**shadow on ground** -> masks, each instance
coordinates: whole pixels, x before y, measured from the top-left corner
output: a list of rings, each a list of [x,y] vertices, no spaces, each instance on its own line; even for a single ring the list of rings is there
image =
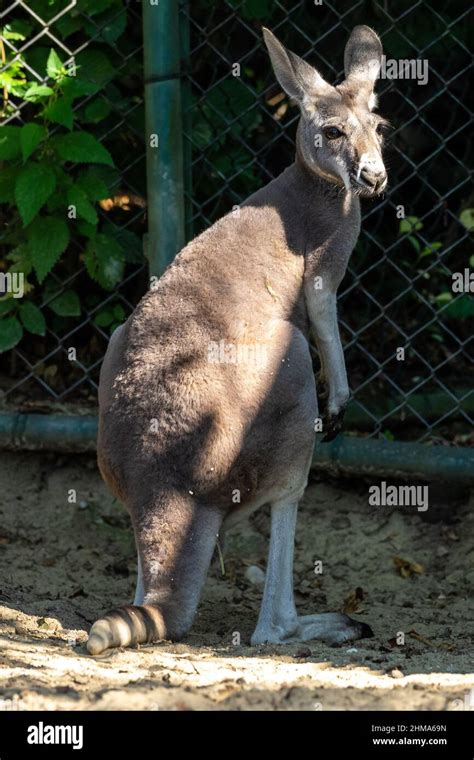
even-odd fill
[[[213,565],[193,629],[181,644],[164,643],[132,650],[116,650],[94,660],[86,655],[84,644],[89,625],[100,613],[133,597],[135,578],[135,557],[128,517],[104,487],[92,458],[25,454],[4,454],[0,486],[0,709],[312,709],[456,709],[466,704],[465,696],[472,687],[472,603],[469,590],[474,580],[474,512],[468,503],[458,505],[447,521],[424,522],[412,507],[402,511],[368,506],[367,484],[318,482],[311,485],[301,506],[296,545],[295,584],[298,607],[305,613],[345,609],[374,628],[375,637],[335,650],[317,642],[283,647],[249,647],[249,641],[258,613],[262,589],[252,584],[245,574],[252,564],[264,569],[270,519],[264,509],[229,536],[224,578],[218,561]],[[422,568],[403,578],[394,562],[396,556]]]

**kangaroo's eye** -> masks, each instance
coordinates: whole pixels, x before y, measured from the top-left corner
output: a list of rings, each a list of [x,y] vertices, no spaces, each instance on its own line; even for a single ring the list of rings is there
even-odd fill
[[[323,132],[325,136],[328,140],[333,140],[343,136],[343,132],[342,132],[336,127],[330,126],[332,127],[326,127],[323,131]]]
[[[376,132],[379,136],[383,136],[387,131],[387,125],[382,122],[381,122],[377,124],[376,128]]]

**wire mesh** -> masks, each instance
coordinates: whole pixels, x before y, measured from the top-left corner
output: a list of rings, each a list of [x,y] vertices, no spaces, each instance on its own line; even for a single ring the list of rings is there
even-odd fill
[[[146,288],[147,277],[141,244],[146,212],[145,185],[144,103],[143,99],[141,9],[140,4],[118,0],[101,0],[95,3],[84,0],[33,0],[29,3],[15,0],[0,13],[4,65],[1,71],[8,76],[19,63],[29,82],[47,86],[52,80],[46,73],[46,60],[51,50],[57,51],[65,68],[74,66],[80,78],[93,83],[92,93],[74,100],[72,110],[79,130],[91,131],[112,155],[116,169],[106,177],[110,195],[99,203],[99,230],[106,231],[122,244],[125,251],[124,277],[111,292],[106,292],[88,277],[84,262],[85,236],[72,233],[66,261],[51,270],[48,286],[32,299],[47,317],[45,337],[25,334],[18,346],[0,356],[2,403],[20,410],[61,409],[71,404],[83,408],[95,406],[99,371],[111,331],[104,314],[113,309],[119,322],[126,318]],[[30,101],[19,94],[4,92],[2,126],[21,126],[38,121],[37,114],[32,114]],[[51,312],[51,305],[72,289],[80,296],[80,314],[60,316]],[[3,205],[1,223],[3,264],[8,253],[7,232],[13,226],[22,224],[16,212],[12,218]],[[65,133],[61,125],[51,124],[51,135]],[[5,30],[20,30],[19,41]],[[70,348],[75,350],[74,361],[70,359]]]
[[[428,81],[422,84],[409,78],[379,79],[380,112],[391,120],[393,128],[387,154],[389,189],[381,200],[363,206],[362,232],[339,292],[339,314],[349,380],[353,396],[347,422],[355,429],[390,438],[468,442],[472,431],[472,318],[474,310],[470,293],[452,293],[452,274],[470,267],[469,207],[474,205],[468,159],[472,159],[471,114],[468,104],[472,70],[466,31],[471,12],[460,2],[447,2],[437,9],[435,2],[316,3],[310,2],[226,1],[181,7],[191,29],[190,68],[185,75],[190,91],[185,119],[185,140],[191,145],[193,186],[188,195],[194,235],[282,171],[294,159],[294,135],[299,115],[275,81],[261,37],[261,24],[269,26],[289,48],[314,65],[331,84],[343,81],[343,48],[353,26],[363,22],[379,32],[387,59],[427,61]],[[405,348],[404,360],[397,359],[398,348]]]
[[[269,26],[286,45],[314,65],[331,84],[342,80],[343,47],[354,24],[365,23],[379,31],[388,59],[427,61],[428,82],[404,77],[379,80],[380,112],[391,120],[393,128],[386,154],[390,186],[383,198],[363,206],[362,232],[340,290],[339,307],[341,330],[353,399],[348,416],[348,428],[371,435],[413,440],[452,441],[464,446],[472,440],[472,318],[474,310],[470,291],[454,293],[452,275],[474,266],[470,245],[474,199],[468,162],[472,159],[471,114],[467,100],[472,87],[472,65],[468,39],[470,11],[462,0],[448,0],[443,3],[381,0],[348,2],[282,2],[271,0],[200,0],[180,3],[181,25],[189,31],[189,54],[183,61],[183,137],[189,164],[187,236],[191,238],[282,171],[294,159],[294,139],[298,113],[276,83],[262,42],[261,25]],[[80,318],[49,324],[44,340],[26,339],[0,359],[5,403],[20,408],[42,404],[95,403],[99,368],[110,332],[95,318],[105,304],[121,304],[125,318],[146,288],[146,269],[137,242],[145,224],[145,152],[143,123],[141,9],[135,2],[16,0],[3,11],[0,26],[9,18],[26,18],[32,29],[25,41],[4,40],[9,55],[4,72],[20,57],[37,83],[46,82],[43,71],[36,69],[26,51],[54,46],[66,60],[83,60],[84,69],[105,50],[112,67],[99,94],[109,108],[108,116],[96,126],[96,135],[109,149],[119,170],[111,207],[101,204],[101,223],[135,235],[123,280],[111,293],[93,287],[92,303],[83,302]],[[37,304],[45,311],[53,298],[72,285],[83,294],[90,287],[81,260],[81,240],[72,240],[79,266],[72,272],[52,271],[57,288]],[[28,123],[28,103],[13,97],[14,108],[3,120],[7,125]],[[77,362],[68,360],[68,347],[77,346]],[[74,105],[81,114],[90,99],[86,96]],[[397,358],[400,347],[405,349],[404,361]]]

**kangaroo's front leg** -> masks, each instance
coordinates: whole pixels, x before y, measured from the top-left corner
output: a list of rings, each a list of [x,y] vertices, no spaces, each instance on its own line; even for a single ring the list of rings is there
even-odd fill
[[[341,343],[337,320],[337,298],[336,291],[328,288],[315,289],[312,281],[308,280],[305,284],[305,296],[308,313],[315,336],[321,360],[322,370],[318,386],[318,392],[323,414],[323,421],[325,436],[323,441],[333,440],[341,430],[344,413],[350,396],[343,351]]]

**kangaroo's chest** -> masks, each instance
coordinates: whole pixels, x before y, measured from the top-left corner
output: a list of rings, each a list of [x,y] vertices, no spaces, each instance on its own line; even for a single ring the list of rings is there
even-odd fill
[[[312,278],[314,282],[314,287],[323,289],[336,290],[345,274],[351,255],[357,242],[360,231],[360,205],[357,198],[351,198],[350,203],[344,213],[328,221],[322,220],[318,228],[308,235],[305,253],[305,279]]]

